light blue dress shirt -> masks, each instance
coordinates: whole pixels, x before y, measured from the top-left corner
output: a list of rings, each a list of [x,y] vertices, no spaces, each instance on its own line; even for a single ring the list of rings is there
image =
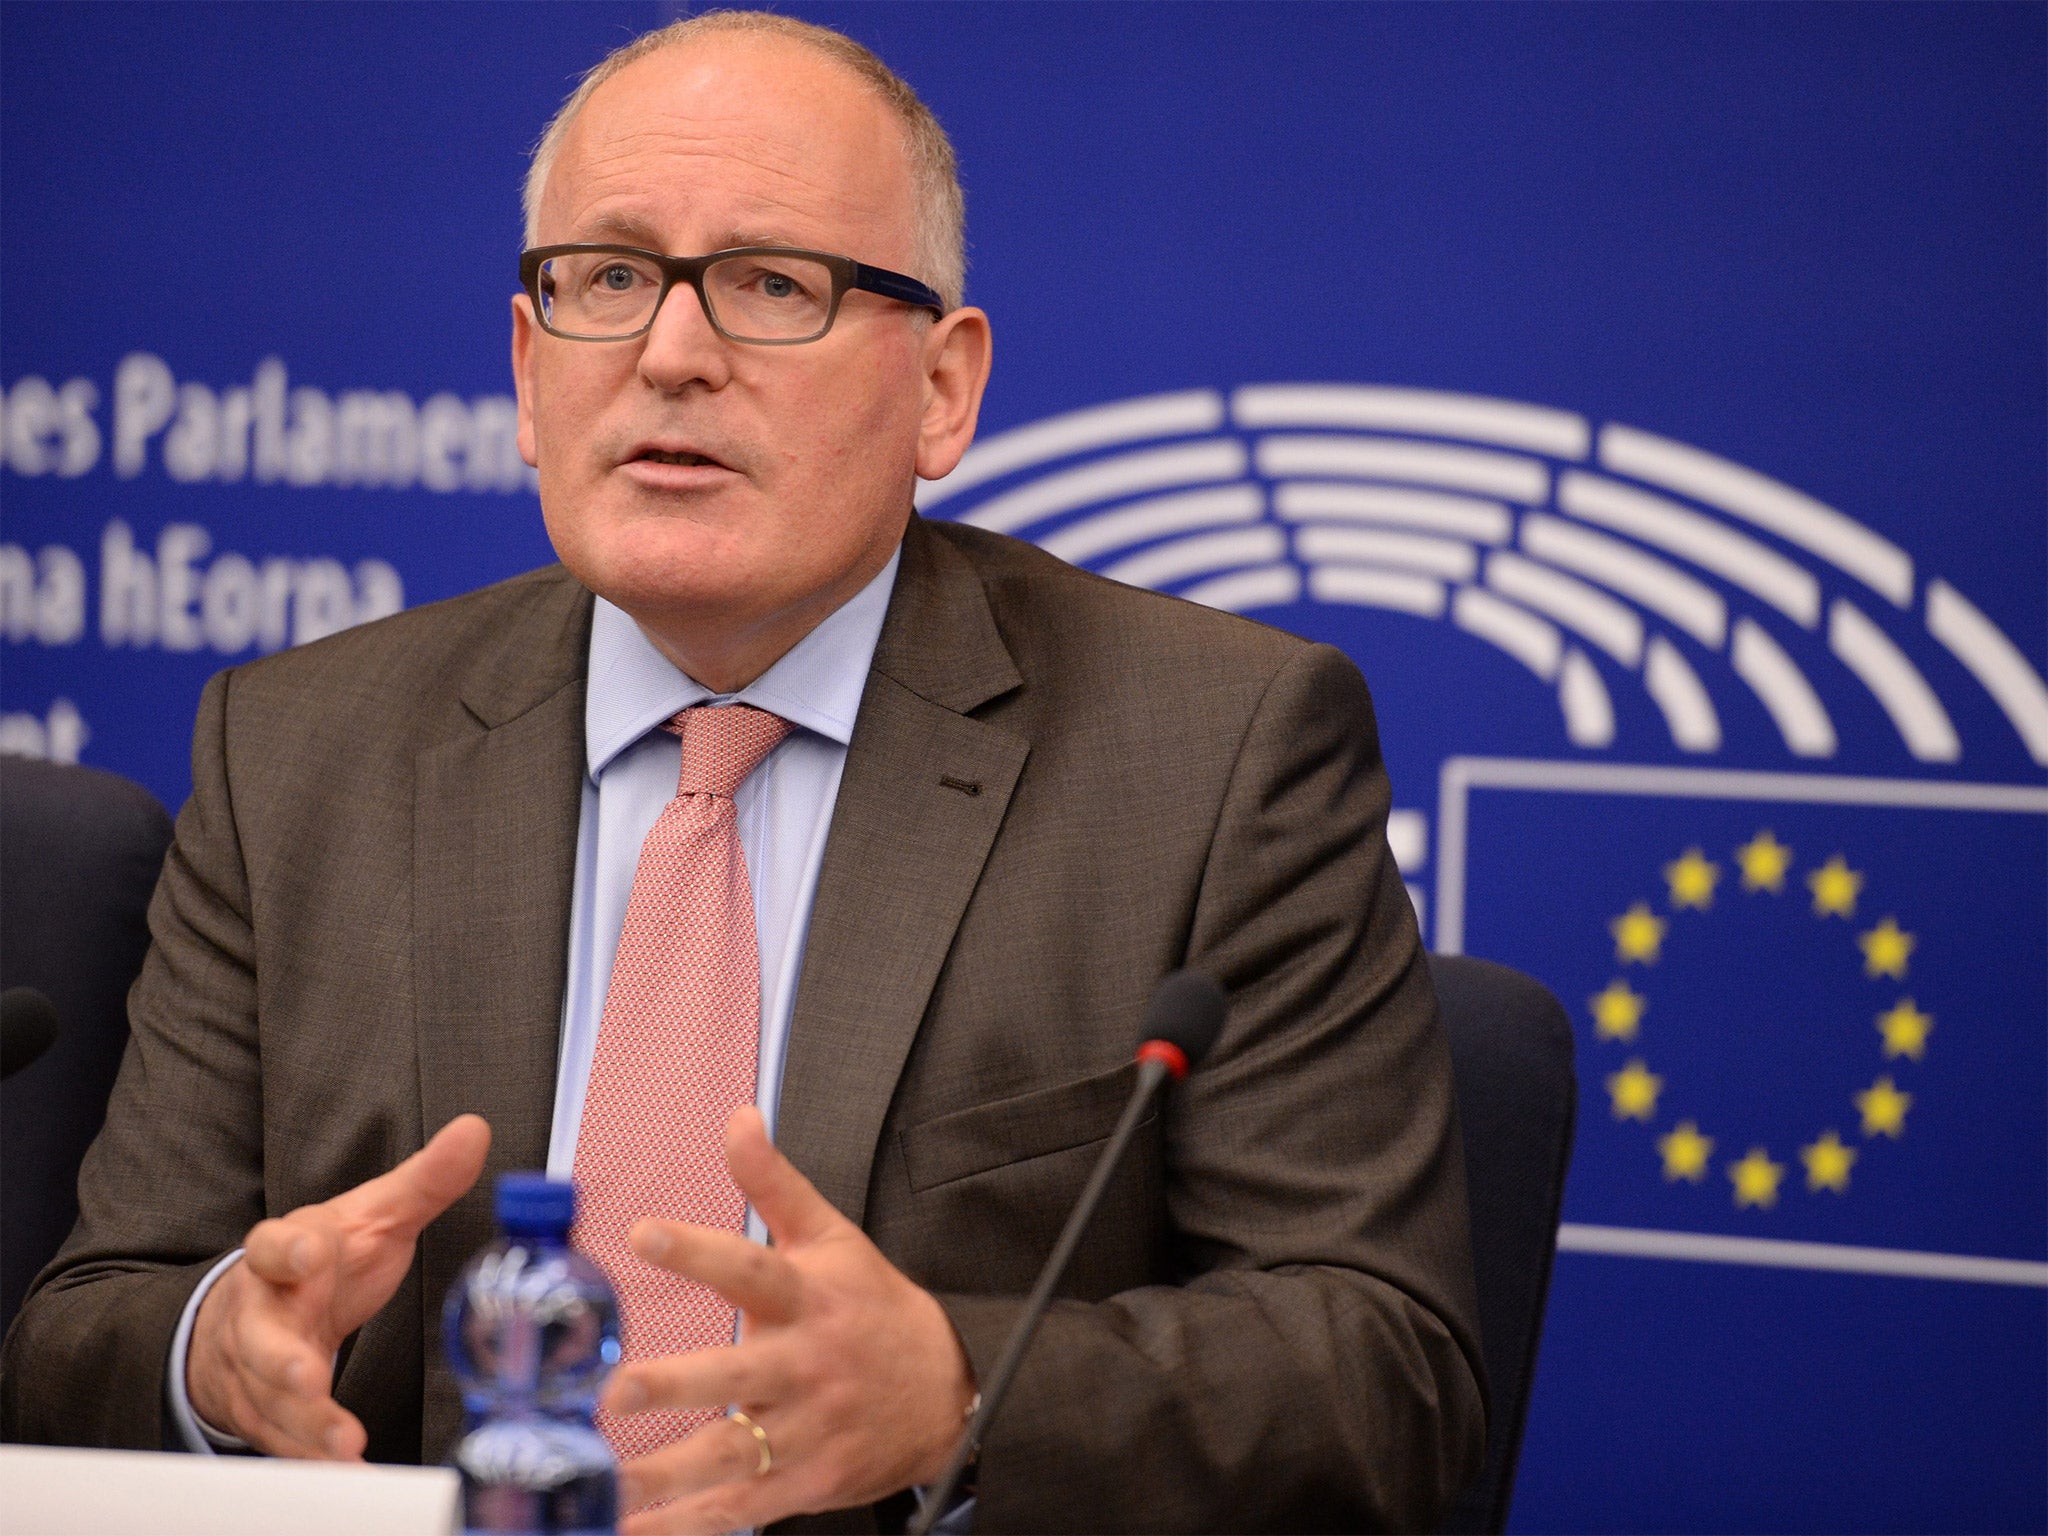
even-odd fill
[[[626,613],[600,598],[595,605],[588,663],[585,721],[587,770],[582,789],[556,1094],[547,1165],[551,1178],[569,1179],[606,994],[642,842],[678,787],[681,742],[659,726],[687,706],[743,703],[774,713],[797,726],[739,787],[734,798],[754,902],[760,961],[761,1024],[756,1099],[773,1134],[781,1077],[816,884],[853,726],[899,566],[900,551],[881,572],[751,684],[733,695],[716,696],[668,662]],[[194,1453],[247,1447],[198,1420],[184,1387],[192,1320],[212,1283],[241,1255],[237,1249],[205,1276],[185,1307],[168,1359],[167,1394],[179,1436]],[[750,1209],[747,1228],[758,1240],[764,1232]]]
[[[677,788],[681,742],[660,724],[691,705],[747,704],[777,715],[797,726],[734,793],[740,835],[754,901],[760,961],[761,1028],[756,1100],[773,1135],[780,1082],[815,890],[846,753],[900,559],[898,554],[867,586],[821,623],[752,684],[732,695],[717,696],[669,664],[625,613],[600,598],[593,618],[586,710],[587,773],[583,786],[555,1107],[548,1156],[549,1176],[569,1179],[597,1038],[640,847]]]

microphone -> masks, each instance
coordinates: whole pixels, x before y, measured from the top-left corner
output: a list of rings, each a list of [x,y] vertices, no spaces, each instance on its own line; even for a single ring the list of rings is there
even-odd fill
[[[1167,976],[1155,990],[1147,1009],[1142,1040],[1137,1049],[1138,1081],[1116,1127],[1103,1150],[1031,1292],[995,1369],[943,1474],[909,1528],[910,1536],[926,1536],[951,1504],[966,1466],[978,1453],[989,1424],[1000,1407],[1052,1295],[1141,1119],[1166,1081],[1179,1082],[1212,1048],[1226,1020],[1227,999],[1216,983],[1198,972],[1182,969]]]
[[[16,987],[0,992],[0,1079],[9,1078],[39,1058],[55,1040],[62,1026],[53,1002],[41,992],[27,987]]]

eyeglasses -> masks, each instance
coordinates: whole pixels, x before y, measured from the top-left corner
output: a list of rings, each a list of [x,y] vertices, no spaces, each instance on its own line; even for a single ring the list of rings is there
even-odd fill
[[[708,321],[727,340],[754,345],[792,345],[816,341],[830,330],[846,291],[858,289],[942,315],[946,308],[936,291],[910,277],[829,253],[782,247],[740,247],[697,257],[674,257],[627,246],[577,244],[534,248],[521,253],[520,276],[544,331],[565,339],[600,341],[633,339],[650,330],[661,304],[675,285],[685,282],[696,291]]]

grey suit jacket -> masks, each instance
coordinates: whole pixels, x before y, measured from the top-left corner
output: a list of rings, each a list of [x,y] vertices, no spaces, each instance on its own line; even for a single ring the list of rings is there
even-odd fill
[[[980,1461],[976,1530],[1416,1527],[1427,1524],[1480,1462],[1483,1410],[1461,1165],[1448,1062],[1410,908],[1382,836],[1389,795],[1365,684],[1342,654],[1254,624],[1098,579],[997,535],[914,519],[850,748],[818,887],[780,1101],[780,1145],[827,1197],[943,1303],[984,1375],[1133,1081],[1131,1052],[1150,987],[1183,963],[1208,971],[1232,996],[1220,1045],[1142,1133],[1083,1244]],[[104,1129],[83,1166],[79,1225],[33,1292],[6,1344],[0,1424],[15,1439],[153,1447],[162,1443],[162,1374],[176,1319],[199,1276],[253,1224],[386,1171],[455,1113],[477,1111],[495,1128],[490,1172],[544,1163],[554,1090],[579,794],[590,595],[556,567],[220,674],[205,689],[194,735],[194,787],[151,910],[153,948],[130,1000],[133,1034]],[[373,1460],[440,1459],[459,1432],[460,1404],[439,1346],[439,1302],[459,1265],[491,1235],[489,1177],[425,1232],[412,1273],[342,1354],[335,1393],[367,1426]],[[872,1529],[872,1513],[852,1510],[809,1525]]]

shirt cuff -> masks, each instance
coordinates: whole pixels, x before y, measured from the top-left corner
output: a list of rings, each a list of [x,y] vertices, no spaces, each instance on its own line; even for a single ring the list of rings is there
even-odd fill
[[[976,1499],[972,1494],[956,1495],[954,1504],[932,1524],[931,1529],[932,1536],[971,1536]],[[921,1512],[928,1499],[930,1488],[918,1486],[912,1489]]]
[[[218,1261],[197,1284],[182,1313],[169,1351],[165,1389],[171,1419],[187,1451],[208,1456],[222,1452],[251,1452],[250,1443],[217,1429],[204,1421],[192,1406],[186,1388],[186,1367],[192,1331],[200,1305],[217,1279],[242,1256],[244,1250],[237,1248]]]

